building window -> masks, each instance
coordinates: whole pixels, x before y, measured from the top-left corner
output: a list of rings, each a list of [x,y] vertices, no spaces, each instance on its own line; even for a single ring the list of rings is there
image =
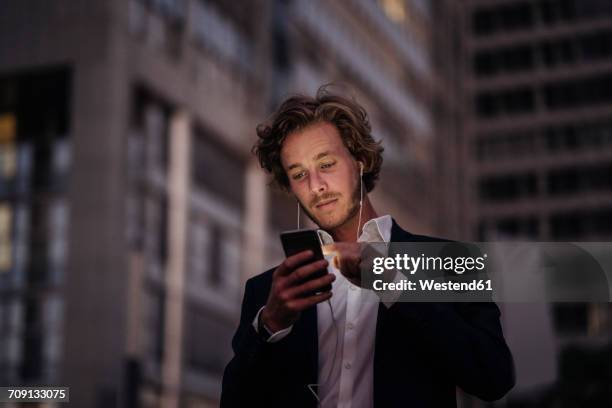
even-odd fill
[[[603,207],[605,208],[584,209],[559,212],[553,213],[549,218],[551,238],[561,240],[574,240],[599,239],[606,240],[612,237],[612,208]]]
[[[525,174],[494,176],[486,177],[480,180],[479,185],[479,195],[481,200],[491,202],[506,201],[515,200],[527,197],[535,197],[538,193],[536,173],[527,173]]]
[[[552,41],[546,41],[540,44],[540,49],[542,57],[542,60],[549,69],[562,64],[568,65],[577,62],[577,53],[573,37],[572,39],[563,39]]]
[[[9,272],[12,267],[14,261],[13,260],[13,212],[11,207],[6,203],[0,203],[0,276]]]
[[[579,36],[577,40],[579,52],[581,57],[584,61],[595,61],[612,58],[612,31],[608,30],[604,30]]]
[[[63,314],[61,299],[53,295],[62,285],[68,246],[67,237],[69,214],[65,204],[71,161],[70,117],[71,71],[65,67],[51,67],[0,77],[0,292],[0,377],[3,383],[51,383],[57,381],[57,363],[61,357]]]
[[[167,256],[167,178],[169,155],[169,135],[170,117],[172,110],[169,104],[140,85],[133,94],[130,130],[127,139],[127,155],[129,190],[126,200],[126,234],[132,248],[138,251],[144,250],[147,255],[147,262],[153,276],[161,277]]]
[[[540,2],[540,13],[543,23],[550,25],[563,22],[567,22],[576,19],[576,13],[575,4],[574,0],[545,0]]]
[[[22,347],[23,323],[23,316],[22,301],[15,297],[4,296],[0,298],[0,381],[5,384],[14,384],[19,382],[18,369],[21,365],[23,356]]]
[[[135,139],[129,142],[130,153],[136,161],[132,166],[146,169],[149,172],[157,172],[162,178],[166,178],[169,156],[169,125],[172,109],[162,98],[150,92],[143,86],[138,86],[134,92],[132,105],[130,138]]]
[[[539,233],[539,225],[537,217],[528,217],[524,218],[516,217],[509,217],[501,219],[496,222],[496,232],[504,236],[528,238],[533,239],[537,238]]]
[[[214,141],[213,135],[201,129],[196,129],[193,140],[192,151],[192,179],[196,188],[207,190],[234,205],[241,207],[244,200],[244,175],[245,171],[243,160],[237,155],[233,153],[227,148]]]
[[[527,2],[518,2],[499,6],[478,8],[472,16],[472,30],[476,36],[481,36],[494,34],[501,32],[515,31],[529,29],[534,26],[534,11],[531,3]]]
[[[557,169],[549,171],[547,178],[547,184],[548,194],[555,196],[600,191],[612,191],[612,163],[602,163],[604,164],[593,165],[575,166],[567,168]]]
[[[160,364],[163,358],[164,346],[165,318],[165,293],[162,287],[152,284],[145,286],[144,295],[144,305],[143,309],[144,313],[144,349],[147,356]]]
[[[542,90],[546,107],[551,110],[574,108],[608,104],[612,102],[612,74],[603,74],[577,79],[554,83],[550,83],[544,86]]]
[[[479,117],[486,119],[490,119],[505,115],[516,115],[520,114],[531,113],[535,111],[535,97],[533,89],[526,87],[497,91],[481,92],[476,97],[476,111]]]
[[[239,228],[224,221],[223,217],[215,217],[211,207],[208,211],[205,203],[195,204],[191,213],[188,231],[188,254],[187,275],[190,286],[194,288],[221,290],[231,292],[236,288],[241,272],[240,256],[242,248]]]
[[[532,129],[521,129],[516,131],[506,131],[480,135],[476,138],[475,147],[476,156],[479,161],[489,161],[504,158],[514,158],[517,156],[523,157],[540,153],[541,148],[540,139],[536,131]]]
[[[167,233],[168,211],[167,197],[162,194],[150,194],[145,197],[145,222],[144,249],[151,276],[162,280],[167,261],[168,239]]]

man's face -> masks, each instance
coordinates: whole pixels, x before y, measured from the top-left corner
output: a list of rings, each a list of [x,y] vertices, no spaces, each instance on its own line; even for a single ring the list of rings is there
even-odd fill
[[[289,180],[290,188],[312,220],[323,229],[331,230],[342,225],[355,216],[358,210],[359,194],[359,168],[357,163],[343,143],[338,130],[331,123],[318,123],[310,126],[301,131],[295,132],[287,136],[281,150],[281,161]]]

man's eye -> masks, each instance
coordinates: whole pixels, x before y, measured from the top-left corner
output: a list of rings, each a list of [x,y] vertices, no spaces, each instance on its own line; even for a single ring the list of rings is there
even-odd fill
[[[329,168],[335,165],[335,162],[331,162],[329,163],[325,163],[321,165],[321,168]]]
[[[306,172],[299,172],[301,173],[297,173],[292,176],[292,177],[294,180],[298,180],[304,177],[305,173]]]

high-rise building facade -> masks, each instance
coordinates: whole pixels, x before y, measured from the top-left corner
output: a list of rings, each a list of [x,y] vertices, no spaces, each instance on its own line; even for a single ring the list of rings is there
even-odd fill
[[[464,98],[466,107],[463,126],[465,203],[462,229],[474,240],[609,241],[612,233],[612,2],[592,0],[470,0],[463,3]],[[609,404],[610,397],[598,390],[606,380],[599,374],[610,367],[606,346],[612,336],[612,315],[609,303],[599,304],[508,305],[506,316],[515,318],[509,329],[517,338],[518,385],[509,399],[519,406],[576,406]],[[539,313],[544,307],[549,313]]]
[[[478,179],[473,191],[478,206],[466,220],[480,239],[499,234],[554,240],[604,240],[612,236],[612,221],[608,196],[610,192],[610,153],[612,149],[612,129],[610,110],[612,102],[611,69],[612,7],[609,2],[564,0],[560,1],[473,1],[469,2],[469,18],[465,26],[468,63],[466,79],[472,110],[466,125],[470,139],[470,150],[474,165],[469,171]]]
[[[69,1],[2,1],[0,17],[0,383],[15,385],[69,385],[71,404],[81,407],[216,407],[223,368],[231,356],[230,342],[237,323],[244,280],[274,265],[282,256],[277,232],[295,228],[295,202],[268,187],[268,180],[250,153],[256,124],[264,120],[284,96],[298,91],[313,94],[321,83],[341,80],[370,113],[375,136],[382,139],[386,150],[383,179],[374,196],[381,210],[392,213],[404,227],[424,234],[433,230],[430,153],[435,139],[430,111],[432,74],[429,33],[432,16],[429,2],[421,0],[281,1],[155,0]]]

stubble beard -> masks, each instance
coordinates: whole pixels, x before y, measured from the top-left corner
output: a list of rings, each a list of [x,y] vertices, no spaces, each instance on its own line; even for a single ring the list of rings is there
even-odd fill
[[[298,199],[298,201],[300,206],[310,219],[322,229],[329,232],[334,230],[340,228],[349,222],[355,217],[356,217],[359,211],[359,204],[361,192],[360,190],[361,188],[360,180],[358,178],[354,190],[352,194],[351,201],[351,205],[348,211],[346,216],[339,221],[332,224],[325,224],[311,213],[307,207],[306,209]]]

